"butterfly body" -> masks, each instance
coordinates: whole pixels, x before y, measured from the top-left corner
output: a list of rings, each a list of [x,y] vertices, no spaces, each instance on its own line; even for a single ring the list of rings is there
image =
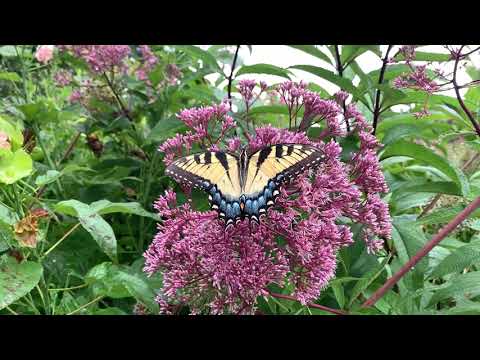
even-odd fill
[[[208,193],[211,208],[217,211],[220,218],[224,220],[227,226],[237,223],[246,218],[258,223],[260,219],[275,202],[280,193],[279,188],[284,182],[292,179],[306,169],[317,167],[323,158],[321,151],[311,145],[287,144],[280,144],[265,147],[250,155],[245,147],[239,155],[221,151],[210,151],[199,154],[190,155],[175,161],[167,167],[166,173],[181,183],[201,189]]]

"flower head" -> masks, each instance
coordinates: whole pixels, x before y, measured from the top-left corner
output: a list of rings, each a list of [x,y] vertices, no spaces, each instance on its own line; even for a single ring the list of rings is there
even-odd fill
[[[35,54],[35,58],[41,63],[46,64],[51,60],[53,59],[54,47],[54,45],[40,45],[37,49]]]
[[[1,131],[0,132],[0,149],[4,149],[9,150],[11,149],[11,145],[9,140],[9,136],[5,133]]]
[[[383,244],[382,238],[390,237],[391,227],[388,207],[378,195],[388,190],[375,153],[381,145],[371,133],[371,128],[353,103],[346,107],[345,116],[354,119],[352,126],[360,141],[360,149],[347,164],[341,160],[342,147],[333,139],[326,143],[320,140],[312,141],[303,131],[292,131],[268,126],[256,128],[253,135],[247,137],[248,152],[254,152],[266,146],[282,143],[309,144],[317,147],[324,155],[323,161],[315,171],[307,169],[281,188],[275,208],[271,208],[259,224],[249,224],[247,219],[227,230],[214,211],[198,212],[188,203],[178,206],[175,193],[169,189],[155,204],[155,208],[163,218],[163,223],[158,226],[158,232],[145,255],[146,262],[145,271],[150,274],[162,270],[164,283],[157,300],[163,313],[173,313],[176,307],[188,304],[192,314],[207,312],[246,314],[255,312],[257,297],[268,295],[268,286],[274,283],[280,286],[293,285],[295,297],[305,304],[316,299],[335,274],[338,250],[353,243],[353,233],[344,218],[363,225],[362,236],[369,252],[377,251]],[[328,123],[336,121],[341,110],[335,101],[320,99],[301,84],[288,82],[280,85],[280,91],[287,105],[292,102],[301,103],[310,114],[315,114],[327,120],[327,131],[344,136],[344,131],[335,132],[335,127]],[[230,124],[224,105],[182,110],[178,117],[201,138],[205,139],[207,125],[222,118],[222,124]],[[170,159],[181,155],[190,135],[178,135],[160,146]],[[228,151],[236,151],[241,145],[239,137],[225,141]],[[244,91],[247,96],[251,83],[244,82]],[[220,143],[213,143],[209,149],[221,149]]]
[[[130,46],[126,45],[63,45],[58,47],[62,51],[66,51],[71,53],[76,57],[84,59],[93,73],[98,74],[113,70],[117,68],[122,71],[126,71],[126,67],[125,60],[131,52]]]

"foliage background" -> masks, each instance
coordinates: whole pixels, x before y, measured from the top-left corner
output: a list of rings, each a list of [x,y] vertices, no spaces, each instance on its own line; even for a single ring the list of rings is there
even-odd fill
[[[460,90],[460,96],[470,115],[462,107],[453,89],[429,94],[421,89],[394,87],[394,79],[412,71],[394,45],[390,54],[397,62],[387,62],[381,77],[387,46],[369,45],[320,46],[298,45],[294,49],[312,56],[311,64],[297,63],[288,69],[270,64],[245,64],[254,46],[244,46],[232,72],[236,46],[219,45],[209,46],[150,46],[157,60],[145,79],[140,79],[137,72],[145,59],[133,44],[126,74],[94,73],[85,62],[67,52],[55,51],[52,60],[41,62],[36,56],[38,46],[0,46],[0,131],[8,135],[9,150],[0,149],[0,314],[128,314],[159,313],[154,298],[162,282],[161,274],[148,278],[143,272],[143,253],[156,231],[155,225],[160,219],[152,207],[153,201],[169,187],[175,187],[182,201],[188,201],[173,180],[165,176],[161,153],[155,150],[163,141],[187,129],[174,115],[184,108],[219,103],[228,96],[229,78],[235,84],[241,79],[267,74],[270,87],[293,76],[291,70],[309,75],[308,87],[329,99],[338,88],[350,92],[369,122],[377,118],[376,135],[385,146],[380,154],[382,168],[390,188],[387,197],[394,226],[393,235],[380,254],[368,254],[362,242],[341,250],[337,275],[316,301],[317,305],[352,313],[381,314],[475,314],[479,313],[480,211],[476,211],[450,234],[372,307],[365,309],[360,305],[443,227],[480,195],[479,155],[480,141],[470,119],[479,122],[480,109],[479,70],[468,56],[459,61],[459,84],[470,84]],[[331,314],[317,306],[304,306],[288,298],[289,290],[276,288],[279,297],[259,298],[259,311],[263,314]],[[433,52],[428,48],[418,47],[413,64],[426,65],[431,78],[436,76],[435,69],[443,68],[447,78],[451,78],[455,60],[445,47]],[[266,97],[259,100],[250,113],[257,123],[286,127],[289,115]],[[75,73],[74,82],[59,87],[57,75],[61,70]],[[240,120],[245,110],[233,86],[235,119]],[[193,205],[199,209],[207,209],[206,195],[193,192]],[[72,97],[82,86],[89,89],[88,102],[72,101]],[[361,57],[367,54],[379,65],[372,69],[361,65]],[[341,144],[346,152],[358,146],[347,139]],[[48,215],[30,212],[36,208],[45,209]],[[426,109],[427,113],[419,118],[415,114]],[[470,45],[463,53],[478,49]]]

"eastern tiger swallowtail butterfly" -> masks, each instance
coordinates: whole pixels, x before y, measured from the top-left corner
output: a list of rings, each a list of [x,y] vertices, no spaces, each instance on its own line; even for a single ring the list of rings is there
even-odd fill
[[[279,144],[265,147],[251,155],[247,154],[246,147],[242,150],[240,155],[221,151],[210,151],[187,156],[176,160],[167,167],[166,173],[180,183],[206,191],[209,195],[209,200],[212,208],[218,212],[220,219],[224,220],[227,227],[246,218],[258,224],[260,218],[274,203],[279,194],[279,187],[305,170],[311,168],[317,168],[324,156],[320,150],[310,145],[292,144]]]

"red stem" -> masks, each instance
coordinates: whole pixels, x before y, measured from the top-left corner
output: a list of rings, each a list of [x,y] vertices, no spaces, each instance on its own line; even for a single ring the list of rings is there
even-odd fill
[[[312,308],[316,308],[324,311],[339,315],[347,315],[349,314],[345,311],[339,309],[335,309],[331,308],[321,305],[312,303],[308,303],[307,306]],[[299,300],[292,296],[275,293],[269,292],[272,297],[289,300],[299,302]]]
[[[471,203],[462,211],[449,223],[444,227],[416,254],[393,276],[379,289],[368,299],[362,304],[361,308],[366,308],[373,305],[392,287],[411,269],[450,233],[474,211],[480,207],[480,197],[479,197]]]

